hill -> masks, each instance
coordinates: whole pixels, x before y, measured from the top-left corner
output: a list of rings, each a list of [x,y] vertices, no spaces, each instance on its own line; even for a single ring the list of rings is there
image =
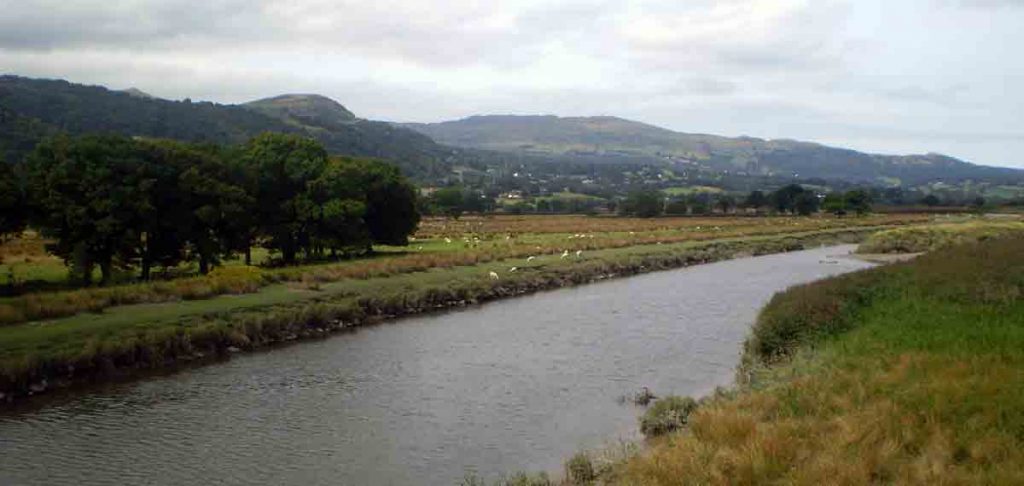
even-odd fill
[[[915,185],[937,180],[956,181],[967,180],[1024,181],[1024,171],[976,165],[939,154],[897,156],[870,154],[812,143],[789,140],[767,140],[749,137],[727,137],[703,134],[680,133],[651,125],[615,117],[500,116],[477,116],[439,123],[403,125],[428,135],[439,143],[463,147],[542,156],[549,156],[694,166],[704,169],[741,175],[816,178],[866,183]]]
[[[101,132],[128,135],[223,143],[240,143],[257,134],[267,131],[306,133],[320,140],[332,154],[383,158],[399,165],[407,175],[416,178],[430,178],[448,174],[450,169],[445,159],[451,152],[420,133],[390,124],[360,119],[333,100],[313,95],[290,95],[239,105],[225,105],[208,102],[174,101],[155,98],[137,90],[115,91],[103,87],[82,85],[60,80],[42,80],[6,75],[0,77],[0,152],[7,161],[17,160],[30,150],[44,136],[62,131],[74,134]]]

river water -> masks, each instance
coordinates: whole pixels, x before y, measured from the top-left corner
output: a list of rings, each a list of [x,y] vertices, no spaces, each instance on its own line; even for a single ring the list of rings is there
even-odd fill
[[[617,400],[646,386],[658,394],[703,395],[731,382],[742,343],[758,311],[773,293],[792,285],[867,267],[867,263],[844,257],[854,247],[842,246],[741,259],[557,290],[442,314],[403,319],[312,342],[236,357],[227,362],[135,382],[107,386],[71,397],[51,399],[30,409],[0,414],[0,485],[149,484],[455,485],[470,471],[491,479],[501,472],[559,470],[563,461],[577,450],[638,438],[636,424],[641,408]]]

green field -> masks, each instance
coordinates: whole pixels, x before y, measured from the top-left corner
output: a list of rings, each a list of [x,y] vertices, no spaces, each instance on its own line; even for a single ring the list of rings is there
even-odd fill
[[[526,237],[530,252],[496,252],[489,256],[451,249],[471,244],[479,235],[457,242],[451,238],[428,238],[437,249],[419,256],[385,256],[371,261],[357,260],[341,264],[264,270],[243,266],[210,275],[162,283],[91,289],[44,295],[42,302],[10,297],[7,302],[67,304],[69,313],[0,326],[0,377],[4,391],[19,390],[47,377],[51,382],[89,376],[108,369],[163,366],[168,360],[221,353],[229,347],[252,348],[358,324],[381,317],[422,312],[620,275],[730,258],[737,254],[773,253],[819,243],[858,239],[885,226],[800,224],[785,231],[752,232],[749,223],[735,222],[742,231],[719,230],[704,238],[702,232],[672,236],[668,230],[656,230],[645,236],[612,234],[602,239],[556,233],[534,233]],[[185,288],[198,294],[183,301],[172,293]],[[88,312],[75,311],[77,305],[90,305],[94,299],[99,303]],[[609,220],[612,229],[630,220]],[[213,280],[226,290],[207,286]]]
[[[709,186],[683,186],[679,187],[669,187],[661,191],[670,196],[686,196],[698,194],[719,194],[725,192],[721,188]]]
[[[614,466],[605,473],[610,484],[1024,484],[1024,328],[1024,236],[1017,234],[943,249],[911,261],[799,286],[777,295],[763,311],[747,345],[743,390],[707,400],[691,417],[688,429],[654,442],[650,448]]]

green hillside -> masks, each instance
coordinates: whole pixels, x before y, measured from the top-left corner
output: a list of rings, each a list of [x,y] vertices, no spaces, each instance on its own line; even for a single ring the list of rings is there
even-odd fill
[[[447,174],[449,169],[445,158],[450,151],[417,132],[389,124],[359,119],[339,104],[324,97],[308,95],[291,95],[240,105],[225,105],[208,102],[174,101],[151,97],[137,90],[117,91],[97,86],[87,86],[59,80],[42,80],[13,76],[0,76],[0,150],[7,161],[19,160],[45,135],[62,131],[73,134],[104,133],[222,143],[239,143],[265,131],[306,133],[316,138],[333,154],[382,158],[396,163],[410,177],[427,178]]]
[[[915,185],[935,180],[1024,181],[1024,171],[981,166],[937,154],[899,156],[879,155],[791,140],[769,140],[747,137],[732,138],[712,135],[681,133],[642,123],[613,117],[499,116],[475,116],[466,119],[430,124],[405,124],[410,128],[428,135],[440,143],[464,147],[538,155],[640,161],[651,163],[701,167],[711,170],[749,175],[831,179],[890,185],[897,181],[905,185]]]

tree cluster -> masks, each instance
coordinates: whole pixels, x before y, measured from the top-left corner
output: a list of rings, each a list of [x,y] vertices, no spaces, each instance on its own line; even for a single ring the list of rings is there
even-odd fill
[[[424,200],[423,212],[430,215],[443,216],[457,219],[464,213],[481,213],[492,211],[495,207],[494,199],[478,190],[472,190],[459,186],[452,186],[438,189]]]
[[[824,210],[840,216],[850,213],[861,215],[871,212],[871,204],[872,200],[871,196],[866,190],[856,189],[841,193],[837,192],[828,194],[821,205]]]
[[[196,261],[202,274],[227,257],[242,253],[248,258],[251,246],[262,245],[278,255],[284,264],[294,264],[301,253],[308,259],[370,250],[373,243],[404,245],[419,221],[415,188],[392,166],[376,161],[329,157],[319,142],[296,135],[265,133],[240,146],[231,147],[160,140],[135,139],[116,135],[57,136],[44,141],[14,170],[0,169],[0,186],[10,185],[20,197],[7,197],[8,189],[3,187],[1,231],[11,233],[28,224],[55,241],[47,249],[66,261],[74,277],[88,284],[96,267],[107,282],[116,268],[139,268],[145,280],[154,266],[172,267],[184,261]]]

